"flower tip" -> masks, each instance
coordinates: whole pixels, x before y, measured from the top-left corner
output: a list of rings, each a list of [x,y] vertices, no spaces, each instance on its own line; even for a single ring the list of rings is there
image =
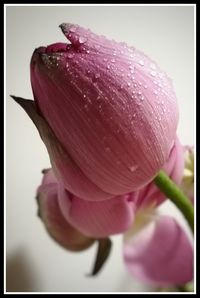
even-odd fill
[[[69,31],[69,28],[73,25],[70,23],[63,23],[59,25],[59,26],[64,34],[66,35]]]
[[[64,35],[70,40],[71,40],[70,36],[67,36],[70,34],[75,35],[73,34],[76,30],[77,32],[77,30],[79,26],[75,24],[69,23],[63,23],[58,26],[61,28],[61,29]]]

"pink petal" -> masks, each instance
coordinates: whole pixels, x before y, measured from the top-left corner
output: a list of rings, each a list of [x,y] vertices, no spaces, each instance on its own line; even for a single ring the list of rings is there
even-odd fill
[[[58,204],[57,191],[57,181],[54,177],[54,184],[52,179],[52,182],[48,184],[43,185],[43,181],[41,186],[38,190],[37,197],[39,210],[39,214],[48,232],[53,239],[68,250],[77,251],[83,250],[91,246],[94,241],[94,239],[89,238],[82,234],[69,224],[65,219],[62,214]],[[49,175],[54,176],[51,169],[48,173],[43,176]]]
[[[192,246],[185,232],[173,218],[166,216],[159,218],[152,224],[147,227],[128,241],[124,243],[124,260],[128,270],[134,277],[146,283],[158,286],[181,285],[193,280],[193,251]]]
[[[30,100],[25,100],[21,98],[15,98],[16,101],[22,106],[33,121],[37,128],[39,132],[41,137],[47,148],[52,166],[55,173],[60,182],[62,182],[67,189],[76,195],[80,197],[85,199],[92,198],[92,200],[103,200],[114,196],[104,192],[100,189],[87,178],[80,169],[75,163],[64,149],[57,139],[53,132],[47,123],[36,111],[34,102]],[[47,179],[45,175],[45,179]]]
[[[124,44],[118,43],[99,36],[79,26],[70,24],[62,24],[61,27],[66,36],[72,43],[62,52],[44,52],[36,51],[33,55],[31,65],[31,80],[35,99],[42,115],[47,121],[65,150],[81,170],[83,174],[103,191],[114,196],[130,192],[138,189],[148,183],[164,164],[168,156],[175,137],[178,119],[178,111],[176,98],[171,81],[152,60],[141,52]]]
[[[177,136],[176,139],[174,146],[171,150],[169,157],[164,166],[163,169],[169,176],[177,185],[180,185],[182,179],[184,166],[184,158],[183,147],[180,143],[180,142]],[[139,208],[143,207],[142,208],[154,202],[158,205],[162,203],[163,201],[167,199],[165,195],[158,189],[154,182],[152,182],[145,186],[145,187],[134,194],[135,198],[135,203],[136,201]]]
[[[61,210],[67,221],[78,230],[84,234],[93,237],[97,238],[108,237],[106,236],[122,233],[128,229],[132,225],[134,218],[134,204],[130,195],[126,195],[119,197],[115,197],[104,201],[92,202],[92,199],[88,198],[88,201],[79,198],[71,194],[63,188],[60,183],[59,188],[58,199]]]

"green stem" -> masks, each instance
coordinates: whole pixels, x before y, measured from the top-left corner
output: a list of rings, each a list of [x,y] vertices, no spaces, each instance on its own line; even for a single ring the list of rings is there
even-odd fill
[[[158,188],[176,205],[180,210],[186,219],[192,231],[194,232],[194,209],[191,202],[187,197],[177,186],[167,175],[164,171],[160,171],[156,177],[155,176],[154,181]]]

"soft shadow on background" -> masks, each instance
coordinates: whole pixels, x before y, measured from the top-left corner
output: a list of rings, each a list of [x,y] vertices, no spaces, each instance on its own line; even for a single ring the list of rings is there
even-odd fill
[[[122,239],[121,235],[113,237],[113,250],[111,256],[100,274],[94,279],[86,277],[93,263],[95,252],[95,246],[86,251],[79,254],[68,252],[56,244],[47,234],[40,220],[37,216],[37,207],[35,199],[36,188],[40,183],[42,177],[41,170],[50,166],[48,155],[35,127],[25,113],[8,95],[12,94],[31,99],[33,98],[30,82],[29,64],[32,53],[36,47],[57,42],[65,42],[65,38],[58,26],[63,22],[76,23],[90,29],[96,33],[101,34],[119,41],[123,41],[141,50],[158,62],[161,68],[172,78],[180,107],[180,119],[178,129],[178,134],[183,144],[193,144],[194,140],[194,6],[163,6],[83,7],[79,6],[51,7],[11,6],[6,8],[6,134],[6,239],[7,261],[7,291],[52,292],[144,292],[153,290],[133,279],[125,269],[122,257]],[[180,214],[168,201],[161,207],[162,213],[173,215],[187,228],[185,222]]]
[[[25,251],[23,247],[15,250],[16,251],[12,254],[8,254],[6,260],[6,288],[7,292],[32,292],[36,290],[38,288],[40,288],[41,279],[39,277],[34,267],[30,262],[30,257]]]

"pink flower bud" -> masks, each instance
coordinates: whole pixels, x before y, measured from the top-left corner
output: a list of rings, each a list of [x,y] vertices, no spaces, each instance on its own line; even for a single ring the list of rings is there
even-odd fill
[[[62,147],[66,155],[70,157],[74,165],[91,184],[101,192],[101,199],[123,194],[139,189],[153,179],[153,178],[162,167],[167,159],[174,143],[178,119],[178,109],[175,95],[171,81],[155,62],[141,52],[122,43],[115,42],[94,34],[90,31],[73,24],[62,24],[61,28],[67,38],[71,43],[59,43],[37,49],[32,56],[31,65],[31,79],[34,96],[39,112],[48,123]],[[78,184],[73,186],[70,191],[77,193]],[[93,200],[99,200],[100,196],[93,195]],[[87,199],[88,195],[83,193],[81,197]],[[61,164],[56,170],[60,171]]]

